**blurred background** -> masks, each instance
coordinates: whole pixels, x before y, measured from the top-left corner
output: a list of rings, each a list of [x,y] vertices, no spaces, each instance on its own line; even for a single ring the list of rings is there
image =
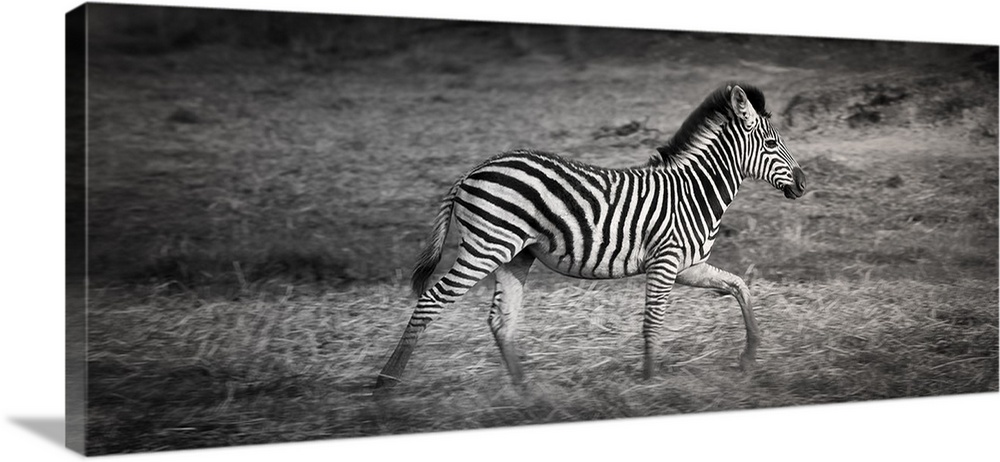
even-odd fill
[[[526,147],[552,151],[604,166],[640,165],[710,91],[729,79],[743,80],[762,88],[788,142],[812,178],[814,204],[826,210],[880,205],[858,216],[804,214],[800,208],[783,224],[759,207],[739,207],[726,218],[730,238],[718,258],[811,277],[815,272],[838,273],[846,265],[867,265],[871,270],[912,272],[920,259],[930,271],[941,267],[925,244],[885,250],[870,247],[877,234],[858,235],[857,229],[892,231],[907,224],[938,225],[969,221],[995,230],[995,193],[954,198],[970,207],[966,216],[938,216],[957,212],[943,197],[916,198],[904,193],[917,184],[908,169],[938,169],[928,157],[949,149],[965,160],[965,143],[987,147],[996,145],[996,47],[965,46],[404,19],[110,5],[92,9],[90,33],[91,275],[132,280],[171,279],[190,285],[232,279],[235,261],[249,282],[278,278],[334,283],[391,278],[408,269],[442,194],[459,175],[498,151]],[[995,268],[994,254],[974,248],[996,239],[969,232],[971,256],[942,249],[943,260],[985,258],[980,265]],[[819,242],[797,250],[810,258],[784,252],[788,232]],[[877,172],[869,170],[875,151],[892,151]],[[899,206],[900,198],[922,200],[911,211]],[[771,213],[790,205],[769,199]],[[774,236],[774,249],[756,242]],[[829,189],[847,186],[848,198]],[[755,239],[745,234],[753,219]],[[850,219],[850,230],[834,229]]]

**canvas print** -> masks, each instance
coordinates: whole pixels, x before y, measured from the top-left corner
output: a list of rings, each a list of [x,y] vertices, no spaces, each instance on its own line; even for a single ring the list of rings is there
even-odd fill
[[[511,426],[998,391],[998,46],[940,44],[405,18],[87,4],[67,15],[67,439],[71,448],[94,455]]]

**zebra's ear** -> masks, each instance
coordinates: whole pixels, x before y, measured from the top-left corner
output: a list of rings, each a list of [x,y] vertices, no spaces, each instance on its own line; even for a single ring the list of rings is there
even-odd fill
[[[750,102],[744,90],[737,85],[730,86],[730,103],[733,110],[737,117],[743,124],[745,129],[750,130],[754,128],[758,122],[759,116]]]

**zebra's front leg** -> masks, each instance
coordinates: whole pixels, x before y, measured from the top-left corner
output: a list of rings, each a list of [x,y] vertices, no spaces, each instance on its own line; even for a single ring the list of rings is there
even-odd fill
[[[657,262],[647,269],[646,296],[643,325],[644,349],[643,378],[647,380],[652,378],[656,371],[656,364],[659,359],[660,341],[660,333],[666,312],[668,299],[677,274],[677,265],[675,259],[668,259]]]
[[[493,302],[488,321],[489,325],[501,354],[504,363],[515,385],[523,383],[523,373],[518,354],[515,341],[517,318],[522,304],[524,287],[530,267],[535,259],[528,251],[523,251],[510,262],[501,266],[494,272],[496,280],[496,287]]]
[[[701,263],[690,267],[680,273],[675,282],[694,287],[719,289],[728,291],[738,301],[746,327],[747,336],[745,349],[739,356],[739,364],[742,371],[752,370],[756,364],[756,353],[760,340],[760,332],[752,309],[750,293],[746,284],[743,279],[733,274],[717,268],[706,263]]]

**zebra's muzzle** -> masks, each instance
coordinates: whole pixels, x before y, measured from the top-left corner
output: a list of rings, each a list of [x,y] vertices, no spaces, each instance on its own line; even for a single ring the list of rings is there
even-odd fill
[[[783,187],[783,191],[786,198],[793,199],[800,197],[805,193],[806,185],[806,178],[804,172],[798,167],[794,167],[792,171],[793,182],[790,184]]]

